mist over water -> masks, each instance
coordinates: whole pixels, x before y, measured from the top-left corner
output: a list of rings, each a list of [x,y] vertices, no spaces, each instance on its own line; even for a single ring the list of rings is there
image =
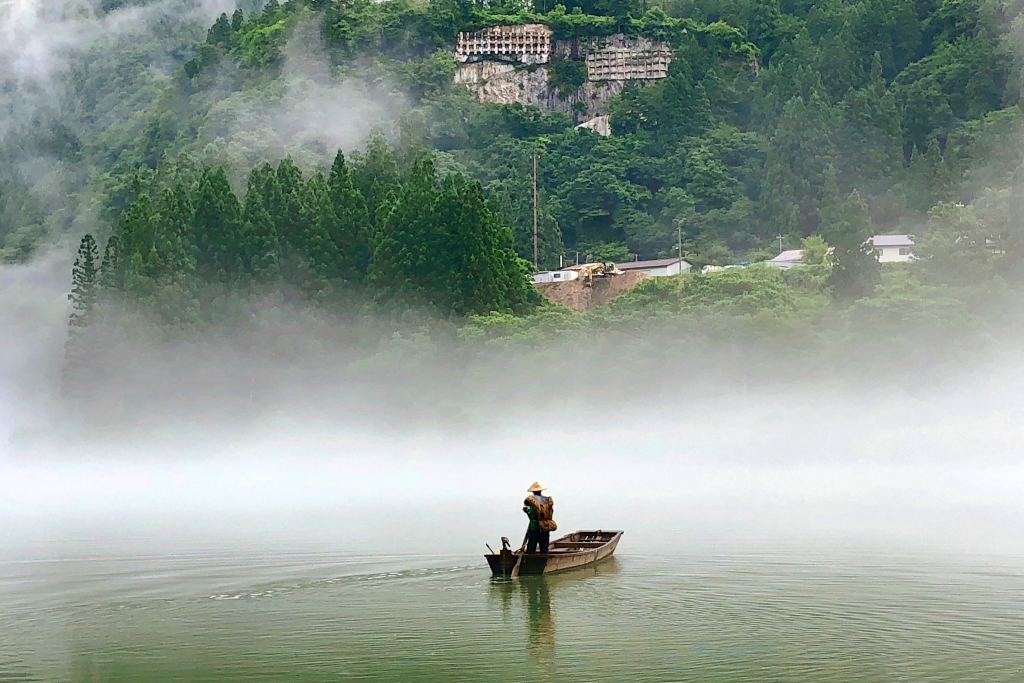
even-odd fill
[[[343,319],[276,299],[254,307],[253,319],[185,342],[127,316],[123,328],[90,330],[94,354],[65,381],[68,257],[55,252],[26,265],[0,267],[0,526],[0,680],[93,681],[562,680],[868,681],[911,680],[1016,682],[1021,668],[1024,478],[1019,458],[1022,367],[1012,348],[920,379],[869,373],[852,382],[780,364],[778,373],[749,373],[754,356],[723,367],[720,359],[657,355],[679,342],[654,331],[645,340],[653,355],[640,364],[624,345],[607,343],[578,363],[579,348],[534,349],[471,359],[443,348],[416,365],[358,367],[367,350]],[[512,581],[492,580],[481,555],[504,535],[517,544],[525,526],[520,507],[526,485],[537,478],[551,487],[560,531],[597,527],[627,532],[613,560],[578,572]]]
[[[1021,367],[1009,354],[937,383],[910,388],[881,378],[858,389],[811,380],[742,388],[724,382],[720,391],[651,382],[650,392],[632,389],[558,393],[544,377],[532,378],[537,391],[510,401],[497,390],[504,372],[524,372],[522,359],[482,377],[454,364],[440,370],[455,386],[442,403],[411,413],[409,407],[438,401],[426,388],[439,376],[437,367],[423,377],[407,376],[378,396],[365,385],[346,383],[344,337],[331,338],[329,320],[287,316],[276,341],[306,335],[319,339],[317,353],[290,355],[251,337],[244,346],[229,336],[196,345],[138,339],[117,357],[122,374],[95,395],[61,397],[66,307],[63,260],[51,256],[26,266],[3,267],[0,306],[6,323],[1,371],[0,516],[22,541],[87,539],[94,547],[142,544],[154,551],[216,541],[258,546],[273,541],[347,550],[370,542],[381,552],[474,552],[523,526],[518,504],[526,483],[540,478],[557,498],[560,528],[624,528],[630,533],[626,548],[805,545],[900,548],[949,553],[1024,554],[1024,478],[1020,461]],[[493,385],[501,400],[485,400]]]

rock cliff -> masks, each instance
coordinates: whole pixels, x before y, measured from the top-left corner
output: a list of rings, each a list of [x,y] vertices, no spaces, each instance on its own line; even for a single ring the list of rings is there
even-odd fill
[[[629,38],[622,34],[602,38],[553,41],[549,46],[543,44],[544,34],[537,30],[531,35],[530,54],[518,46],[523,27],[497,27],[486,31],[460,35],[456,56],[461,63],[454,77],[456,83],[464,84],[473,91],[481,102],[535,106],[544,111],[561,111],[570,115],[578,125],[607,115],[611,99],[621,91],[628,80],[655,80],[666,76],[672,53],[668,45],[642,37]],[[552,67],[546,64],[549,58],[557,60],[575,60],[586,62],[587,79],[575,92],[564,94],[551,84]],[[508,40],[501,40],[505,29],[510,33]]]

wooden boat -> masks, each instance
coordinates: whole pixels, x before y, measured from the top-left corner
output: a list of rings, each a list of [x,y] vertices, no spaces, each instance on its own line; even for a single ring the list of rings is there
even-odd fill
[[[519,575],[540,575],[590,565],[612,556],[623,533],[622,531],[589,530],[580,530],[550,542],[547,553],[525,554],[519,569]],[[521,552],[504,547],[500,552],[485,555],[494,576],[510,576]]]

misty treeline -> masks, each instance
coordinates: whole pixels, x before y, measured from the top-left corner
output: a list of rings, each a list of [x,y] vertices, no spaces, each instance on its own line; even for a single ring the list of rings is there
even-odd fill
[[[408,185],[416,158],[429,149],[441,177],[453,171],[468,179],[458,192],[439,180],[437,194],[472,193],[494,220],[508,224],[517,256],[533,260],[532,158],[538,156],[540,266],[557,266],[560,257],[615,260],[672,254],[679,234],[688,259],[697,266],[766,258],[806,240],[836,247],[835,263],[784,274],[759,269],[645,284],[604,312],[582,315],[544,309],[513,321],[501,313],[470,322],[465,338],[529,337],[613,321],[697,313],[749,317],[756,330],[880,329],[882,321],[955,330],[979,328],[978,311],[999,311],[1021,273],[1021,213],[1017,207],[1024,141],[1018,100],[1019,62],[1014,27],[1020,18],[1017,5],[979,0],[772,2],[768,0],[551,3],[385,0],[295,1],[227,14],[200,29],[162,21],[141,39],[102,39],[69,66],[61,100],[5,139],[0,167],[0,233],[6,259],[24,259],[44,240],[60,231],[97,236],[97,253],[131,221],[156,225],[174,213],[166,192],[193,212],[205,205],[198,186],[219,187],[230,233],[250,243],[208,243],[193,214],[180,246],[144,246],[117,261],[120,281],[100,271],[97,286],[148,306],[165,320],[215,319],[213,301],[230,286],[291,282],[313,298],[349,282],[375,300],[387,300],[391,285],[370,263],[378,244],[342,252],[339,242],[272,218],[279,250],[254,247],[261,228],[246,191],[249,170],[289,157],[288,172],[304,176],[297,206],[314,207],[330,181],[334,149],[356,147],[375,124],[395,149],[402,189]],[[448,50],[460,30],[527,21],[547,21],[561,38],[588,38],[620,32],[668,41],[675,53],[667,79],[630,85],[611,102],[611,137],[575,128],[574,114],[480,103],[452,78],[457,65]],[[448,311],[516,310],[516,299],[484,295],[478,303],[458,299],[433,264],[416,262],[416,295]],[[883,232],[914,233],[919,263],[879,269],[863,248],[864,237]],[[579,83],[579,69],[557,61],[551,67],[563,95]],[[370,235],[381,235],[370,188],[357,184],[355,162],[352,182],[366,201]],[[853,305],[830,310],[833,296]],[[313,251],[314,239],[338,257]]]
[[[99,260],[99,248],[91,233],[82,238],[73,272],[73,328],[87,325],[97,304],[105,299],[157,309],[165,321],[183,325],[194,322],[204,301],[201,292],[205,284],[291,286],[307,292],[320,292],[335,287],[356,289],[381,306],[427,307],[444,315],[522,311],[538,298],[528,280],[530,265],[515,255],[511,230],[502,223],[496,201],[486,199],[479,183],[452,172],[440,180],[430,154],[420,155],[409,168],[401,169],[385,139],[375,137],[351,170],[340,150],[327,174],[316,172],[306,179],[288,156],[275,167],[266,162],[250,170],[243,200],[236,197],[223,168],[198,167],[186,161],[166,169],[146,187],[136,182],[135,199],[122,215]]]

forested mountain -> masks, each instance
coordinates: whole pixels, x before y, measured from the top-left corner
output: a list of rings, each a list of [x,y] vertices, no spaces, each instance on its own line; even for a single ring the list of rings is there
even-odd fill
[[[274,0],[224,14],[204,30],[164,15],[142,39],[102,38],[69,61],[61,100],[5,134],[0,182],[0,234],[5,259],[24,259],[49,235],[90,231],[119,262],[118,288],[150,293],[184,276],[223,282],[256,278],[353,285],[376,297],[399,290],[456,313],[519,309],[530,297],[513,279],[533,253],[532,156],[539,155],[540,266],[556,266],[560,255],[607,259],[650,258],[672,254],[678,237],[695,265],[761,259],[812,234],[855,250],[867,234],[897,230],[918,234],[929,262],[974,264],[931,270],[933,279],[1012,276],[1021,259],[1021,231],[1012,207],[1015,174],[1021,162],[1017,5],[981,0],[664,0],[607,0],[555,3],[384,0]],[[592,37],[621,33],[665,41],[674,53],[666,79],[630,83],[609,105],[611,136],[577,128],[569,115],[516,105],[480,104],[453,76],[457,67],[450,50],[459,32],[493,25],[546,23],[557,37]],[[478,233],[458,245],[479,244],[499,284],[438,275],[445,268],[467,269],[475,257],[429,235],[458,233],[460,219]],[[45,160],[50,193],[40,191],[33,169]],[[571,68],[557,73],[565,90],[578,84]],[[107,4],[96,11],[112,15],[127,9]],[[398,275],[415,263],[420,275]]]

